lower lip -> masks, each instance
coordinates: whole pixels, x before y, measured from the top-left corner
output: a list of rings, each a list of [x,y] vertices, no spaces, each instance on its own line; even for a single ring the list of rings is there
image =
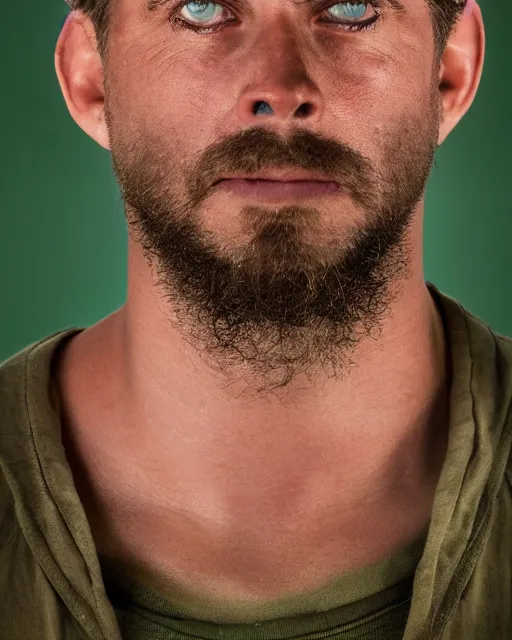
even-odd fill
[[[333,182],[311,181],[281,181],[261,180],[239,179],[227,179],[220,182],[217,186],[223,190],[227,190],[236,195],[255,198],[277,200],[275,199],[306,198],[323,196],[335,193],[340,191],[340,184]]]

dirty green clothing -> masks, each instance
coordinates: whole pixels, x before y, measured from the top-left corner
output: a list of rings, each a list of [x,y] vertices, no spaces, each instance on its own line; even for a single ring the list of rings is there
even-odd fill
[[[0,640],[200,640],[276,640],[328,638],[342,640],[504,640],[512,638],[512,537],[511,454],[512,340],[495,332],[455,300],[426,283],[443,317],[450,367],[450,417],[447,453],[437,487],[430,523],[421,537],[378,564],[341,575],[323,588],[278,601],[257,604],[196,599],[177,589],[165,594],[133,582],[128,575],[119,575],[98,556],[61,440],[59,411],[50,403],[51,363],[60,346],[83,328],[70,328],[33,343],[0,365]]]

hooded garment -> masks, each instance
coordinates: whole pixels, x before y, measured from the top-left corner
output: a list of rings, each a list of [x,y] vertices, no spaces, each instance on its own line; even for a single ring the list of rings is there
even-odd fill
[[[427,528],[415,541],[376,564],[342,574],[321,589],[260,603],[199,598],[170,584],[165,593],[118,570],[99,557],[61,440],[60,409],[50,402],[51,364],[62,345],[84,328],[69,328],[32,343],[0,365],[0,640],[314,640],[512,640],[512,543],[511,452],[512,339],[498,334],[454,299],[427,282],[428,289],[442,316],[450,374],[448,446]]]

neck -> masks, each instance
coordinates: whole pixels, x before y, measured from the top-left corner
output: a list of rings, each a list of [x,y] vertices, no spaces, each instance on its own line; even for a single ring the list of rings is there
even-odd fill
[[[170,509],[177,504],[187,504],[187,512],[215,517],[244,518],[265,508],[268,517],[306,515],[333,505],[352,511],[391,494],[413,495],[437,471],[447,424],[447,384],[444,333],[441,319],[424,281],[407,280],[402,297],[395,302],[378,340],[360,346],[355,366],[341,383],[326,378],[296,392],[286,403],[267,397],[258,401],[237,400],[236,392],[215,385],[207,374],[202,378],[186,350],[166,328],[145,321],[152,316],[148,300],[140,299],[139,306],[128,304],[72,340],[61,366],[61,397],[66,399],[66,415],[83,458],[88,458],[96,483],[111,487],[127,502],[148,509],[148,495],[152,508]],[[97,371],[106,372],[100,380]]]

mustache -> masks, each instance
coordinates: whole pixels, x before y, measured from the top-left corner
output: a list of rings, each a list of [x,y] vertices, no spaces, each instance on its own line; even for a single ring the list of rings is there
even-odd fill
[[[250,174],[263,171],[282,170],[303,170],[328,176],[334,181],[339,182],[350,195],[363,206],[367,206],[369,201],[375,198],[375,193],[369,193],[371,186],[379,183],[371,161],[356,150],[318,134],[314,134],[303,129],[294,130],[289,138],[284,140],[271,130],[265,127],[254,127],[206,148],[198,159],[193,159],[188,165],[188,175],[196,177],[197,181],[192,187],[192,192],[196,194],[206,194],[211,186],[227,174]]]

